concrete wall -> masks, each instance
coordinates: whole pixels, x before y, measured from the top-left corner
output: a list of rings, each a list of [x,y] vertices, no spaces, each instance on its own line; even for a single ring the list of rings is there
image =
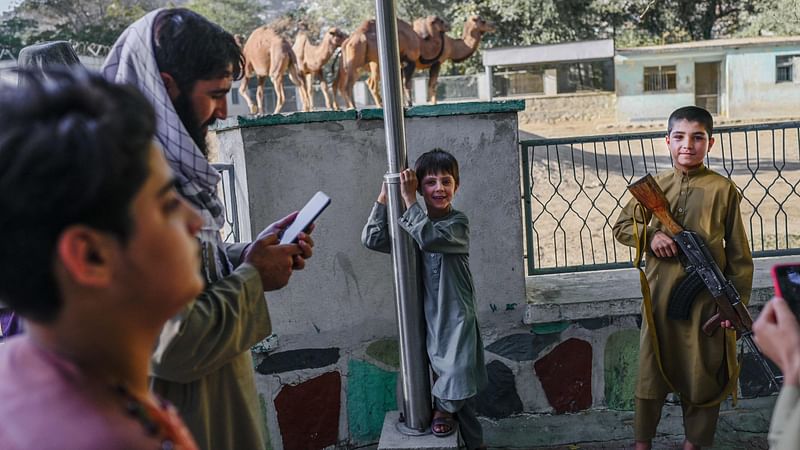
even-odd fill
[[[538,96],[525,99],[525,110],[519,113],[519,121],[524,124],[535,123],[546,123],[550,124],[562,122],[577,121],[603,121],[614,122],[617,99],[613,92],[562,94],[551,96]]]
[[[800,45],[792,49],[786,48],[766,52],[748,51],[744,50],[729,54],[726,61],[729,98],[728,116],[738,118],[761,118],[766,117],[787,118],[800,116],[800,64],[796,63],[793,69],[794,81],[788,82],[776,83],[776,56],[783,55],[800,55]]]
[[[228,121],[218,131],[221,161],[236,165],[237,191],[250,219],[243,227],[253,234],[273,220],[301,206],[317,189],[332,196],[332,204],[317,221],[315,254],[304,271],[295,273],[288,288],[267,295],[275,333],[266,343],[267,352],[256,352],[257,381],[272,449],[313,449],[333,446],[354,447],[377,442],[386,411],[395,409],[398,357],[390,257],[366,250],[360,244],[360,231],[377,193],[386,164],[383,123],[373,110],[303,114]],[[524,277],[516,110],[522,109],[522,101],[411,108],[406,123],[410,162],[423,151],[438,146],[451,150],[461,162],[462,185],[456,196],[456,207],[467,212],[472,226],[471,267],[475,278],[481,334],[484,340],[489,385],[476,402],[490,447],[527,448],[609,440],[625,447],[632,443],[631,420],[639,334],[637,275],[630,271]],[[732,418],[721,423],[718,444],[741,438],[733,428],[746,429],[745,439],[764,439],[773,397],[745,400],[736,409],[726,404],[724,414]],[[682,428],[674,405],[666,409],[659,439],[680,442]],[[747,362],[742,393],[752,393],[759,386],[752,362]]]
[[[619,121],[649,120],[664,120],[675,109],[682,106],[694,104],[694,60],[690,59],[683,55],[667,55],[657,58],[625,58],[618,55],[615,59],[615,68],[617,103],[617,117]],[[655,66],[668,66],[675,65],[677,73],[676,82],[676,90],[668,93],[658,92],[644,92],[644,67]],[[702,58],[707,62],[709,56]],[[710,56],[712,61],[715,56]]]

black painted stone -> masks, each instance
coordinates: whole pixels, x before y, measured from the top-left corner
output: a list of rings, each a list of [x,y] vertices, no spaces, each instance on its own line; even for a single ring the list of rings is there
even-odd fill
[[[770,386],[770,382],[760,364],[752,353],[745,353],[742,358],[742,362],[739,381],[741,389],[742,397],[746,398],[758,396],[767,396],[778,391],[777,386]],[[780,370],[771,361],[767,360],[767,362],[772,369],[775,375],[780,375]]]
[[[542,350],[559,341],[559,334],[554,334],[540,335],[534,334],[525,333],[510,335],[499,339],[486,347],[486,350],[495,354],[514,361],[531,361],[537,359]]]
[[[265,375],[290,371],[297,370],[318,368],[330,365],[336,363],[339,358],[339,348],[328,348],[326,349],[301,349],[282,352],[267,355],[258,366],[256,370],[260,373]]]
[[[607,327],[611,324],[612,320],[608,317],[600,317],[602,318],[584,319],[579,321],[580,326],[585,329],[590,330],[595,330]]]
[[[487,365],[488,384],[486,388],[481,391],[477,396],[476,401],[476,409],[477,413],[483,416],[496,419],[504,418],[523,411],[523,404],[516,390],[514,375],[510,368],[498,361],[493,361]]]

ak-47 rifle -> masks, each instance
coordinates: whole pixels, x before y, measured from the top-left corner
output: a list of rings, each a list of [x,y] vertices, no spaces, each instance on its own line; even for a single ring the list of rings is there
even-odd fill
[[[724,319],[730,321],[739,336],[759,362],[770,381],[780,388],[780,377],[776,376],[752,340],[752,326],[753,320],[736,289],[730,281],[726,279],[703,240],[697,233],[685,229],[677,223],[670,212],[668,200],[652,176],[648,174],[629,185],[628,189],[641,205],[655,216],[663,224],[667,234],[675,241],[682,254],[681,262],[689,275],[676,288],[673,292],[667,306],[668,317],[676,319],[687,319],[692,304],[699,291],[705,288],[710,292],[718,307],[718,312],[702,326],[704,333],[710,336]]]

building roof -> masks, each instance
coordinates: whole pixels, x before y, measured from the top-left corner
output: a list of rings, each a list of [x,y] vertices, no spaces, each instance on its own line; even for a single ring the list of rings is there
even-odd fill
[[[614,58],[614,46],[613,39],[573,42],[555,44],[518,47],[509,47],[482,49],[483,65],[488,66],[507,66],[544,63],[585,61],[604,59]]]
[[[769,37],[758,37],[736,38],[696,41],[674,44],[626,48],[618,48],[617,53],[624,56],[644,54],[669,53],[696,50],[703,50],[729,48],[738,48],[745,47],[793,44],[800,46],[800,36],[771,36]]]

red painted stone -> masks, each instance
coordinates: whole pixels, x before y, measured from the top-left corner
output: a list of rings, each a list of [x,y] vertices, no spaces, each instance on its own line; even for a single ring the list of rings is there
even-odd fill
[[[534,365],[535,372],[541,383],[548,401],[557,414],[580,411],[589,408],[592,402],[591,382],[592,378],[592,349],[590,343],[578,339],[572,338],[555,347],[551,352],[537,361]]]
[[[335,445],[338,437],[340,407],[341,379],[339,372],[329,372],[295,386],[286,386],[281,389],[274,402],[277,413],[278,422],[285,450],[313,450]]]

